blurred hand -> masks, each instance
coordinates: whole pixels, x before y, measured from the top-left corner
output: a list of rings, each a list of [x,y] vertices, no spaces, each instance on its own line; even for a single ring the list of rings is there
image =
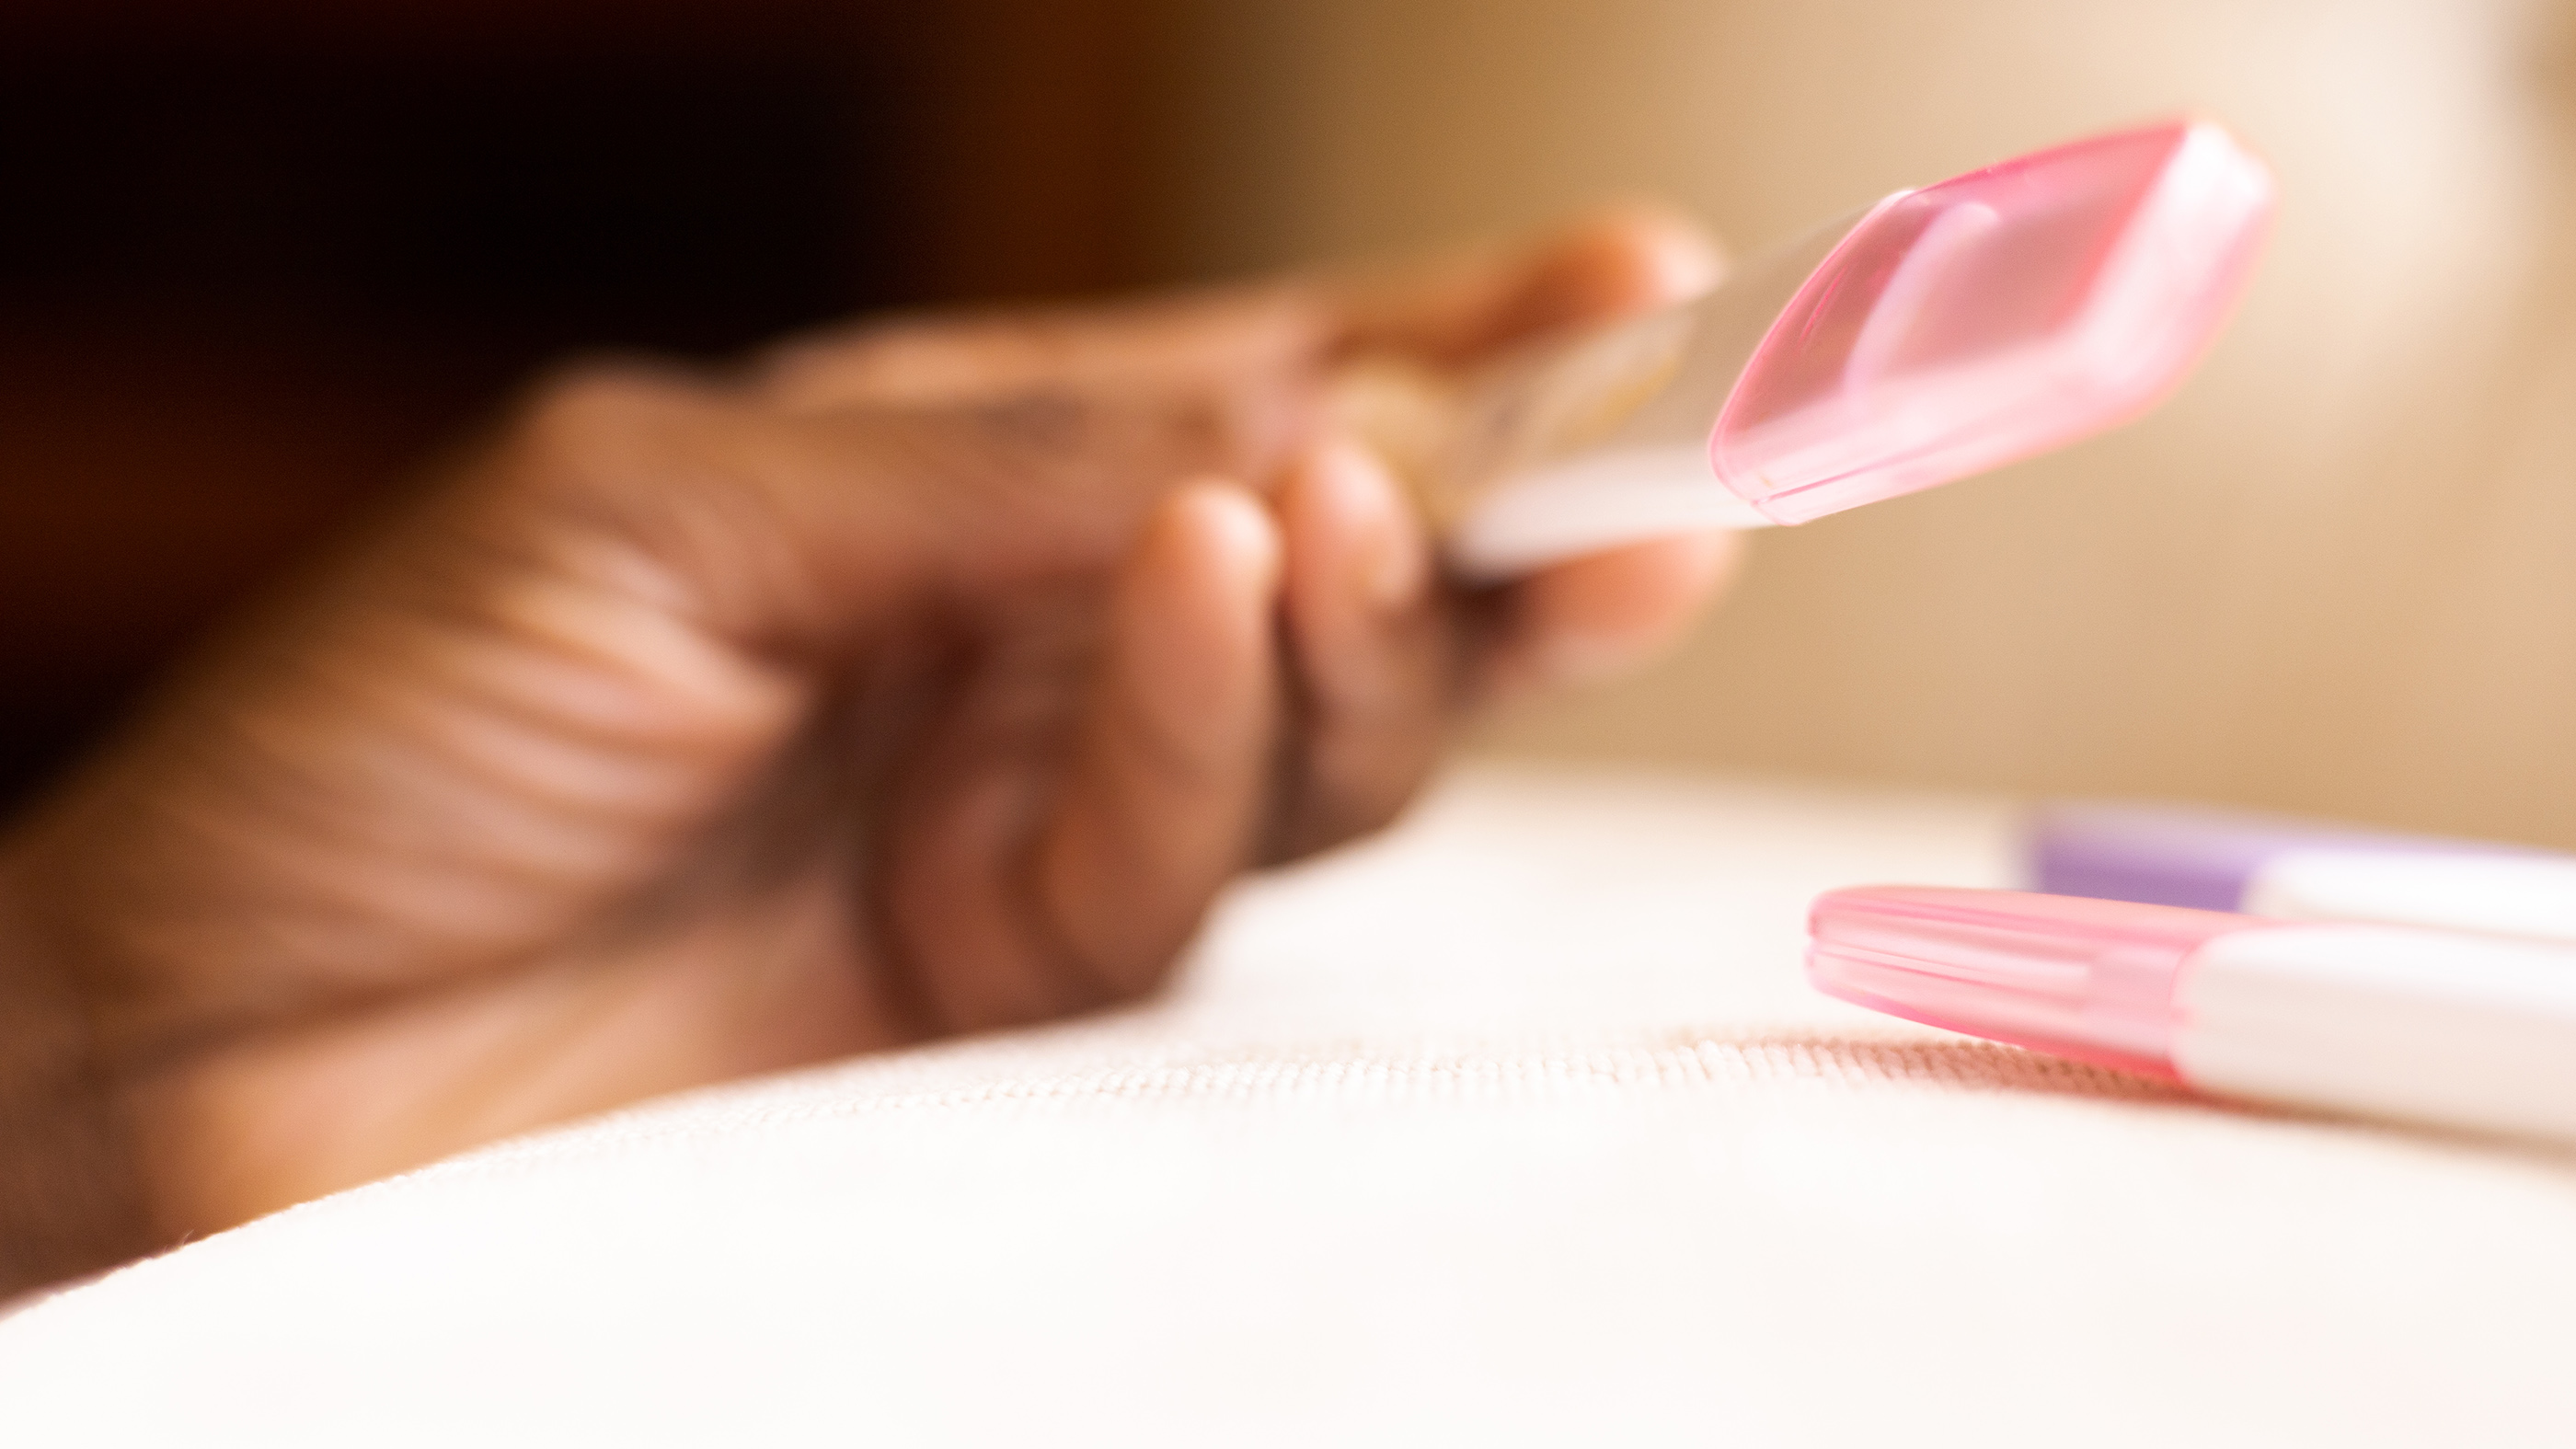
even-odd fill
[[[1653,306],[1707,284],[1708,253],[1665,223],[1613,217],[1528,249],[1368,283],[1299,282],[1102,310],[884,324],[795,343],[727,381],[613,366],[563,376],[402,516],[214,647],[145,720],[12,834],[0,862],[0,1103],[0,1289],[105,1262],[537,1126],[680,1088],[956,1033],[1041,1021],[1139,996],[1163,979],[1220,889],[1247,867],[1324,849],[1385,823],[1420,786],[1464,707],[1631,660],[1679,631],[1727,572],[1726,539],[1675,539],[1579,562],[1496,592],[1452,588],[1383,469],[1320,423],[1319,386],[1343,358],[1377,352],[1464,364],[1533,332]]]

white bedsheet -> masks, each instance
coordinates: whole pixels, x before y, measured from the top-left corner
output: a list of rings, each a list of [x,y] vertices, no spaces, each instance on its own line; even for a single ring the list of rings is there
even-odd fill
[[[1169,999],[1109,1018],[853,1063],[657,1103],[338,1196],[190,1246],[0,1321],[0,1443],[1067,1444],[2491,1444],[2576,1442],[2576,1167],[2511,1149],[2207,1106],[2142,1082],[1881,1019],[1810,994],[1797,971],[1802,909],[1816,890],[1871,880],[2006,884],[2010,813],[2000,802],[1681,778],[1485,770],[1463,774],[1393,838],[1243,890]]]

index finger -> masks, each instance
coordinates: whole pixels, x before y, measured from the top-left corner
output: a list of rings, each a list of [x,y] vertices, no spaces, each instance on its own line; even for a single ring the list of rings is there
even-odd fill
[[[867,320],[790,339],[767,352],[755,366],[756,385],[771,402],[798,412],[853,406],[948,407],[1035,392],[1155,392],[1221,388],[1309,370],[1329,322],[1305,287],[1273,282],[1193,291],[1128,301]]]
[[[1628,315],[1698,294],[1723,271],[1718,253],[1699,230],[1671,213],[1629,206],[1596,214],[1536,242],[1483,246],[1392,267],[1208,288],[1127,301],[868,320],[787,339],[755,361],[754,385],[769,401],[799,411],[849,406],[941,406],[1041,390],[1148,390],[1310,380],[1321,366],[1354,355],[1391,353],[1448,365],[1553,329]]]
[[[1701,230],[1671,211],[1628,205],[1596,213],[1536,242],[1464,252],[1394,270],[1324,284],[1335,325],[1334,349],[1343,356],[1391,353],[1449,366],[1551,331],[1633,315],[1698,295],[1714,285],[1725,269],[1722,254]]]

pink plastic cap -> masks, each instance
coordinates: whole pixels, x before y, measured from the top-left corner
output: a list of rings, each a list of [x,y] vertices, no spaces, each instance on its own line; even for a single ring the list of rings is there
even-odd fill
[[[2215,124],[2180,122],[2063,145],[1887,199],[1865,216],[1806,281],[1748,361],[1709,438],[1710,463],[1728,489],[1777,522],[1795,523],[1955,480],[2071,442],[2143,413],[2184,377],[2222,328],[2257,255],[2274,199],[2269,171]]]
[[[1817,899],[1810,918],[1809,980],[1830,995],[1906,1019],[2122,1069],[2173,1078],[2174,983],[2181,966],[2196,949],[2215,937],[2266,924],[2234,913],[2019,892],[1919,887],[1871,887],[1832,892]]]

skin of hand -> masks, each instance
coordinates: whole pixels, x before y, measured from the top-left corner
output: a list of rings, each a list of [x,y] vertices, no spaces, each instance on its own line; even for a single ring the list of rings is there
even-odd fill
[[[136,723],[0,840],[0,1292],[62,1278],[515,1133],[677,1089],[950,1035],[1039,1022],[1139,997],[1161,982],[1228,881],[1376,829],[1420,787],[1463,710],[1640,657],[1681,630],[1728,573],[1731,539],[1677,538],[1580,561],[1495,591],[1450,585],[1386,471],[1320,422],[1322,381],[1348,357],[1385,354],[1464,365],[1540,332],[1657,306],[1709,284],[1713,258],[1685,228],[1616,214],[1531,245],[1366,281],[1304,280],[1096,309],[877,324],[794,342],[719,380],[624,364],[569,370],[373,531],[218,638]]]

